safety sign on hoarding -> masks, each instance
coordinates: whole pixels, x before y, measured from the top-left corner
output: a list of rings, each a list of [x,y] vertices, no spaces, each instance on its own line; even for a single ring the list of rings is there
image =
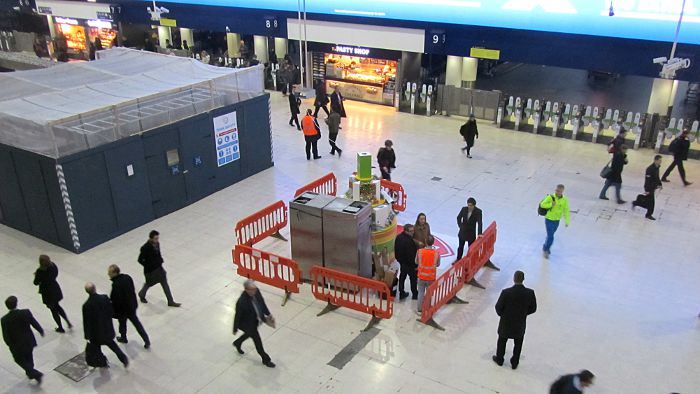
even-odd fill
[[[213,118],[215,144],[217,155],[217,163],[218,167],[228,164],[240,158],[239,143],[237,123],[236,111]]]

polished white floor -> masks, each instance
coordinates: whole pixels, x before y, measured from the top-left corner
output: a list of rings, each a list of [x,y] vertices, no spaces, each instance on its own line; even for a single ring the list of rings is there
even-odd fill
[[[40,389],[27,381],[4,347],[0,352],[0,391],[14,393],[163,393],[372,392],[433,393],[544,393],[558,375],[588,368],[598,376],[589,393],[700,393],[700,376],[695,369],[700,361],[700,294],[697,246],[700,214],[700,164],[687,162],[688,178],[699,183],[683,189],[676,172],[658,197],[656,222],[646,221],[642,212],[596,199],[603,181],[597,175],[608,158],[604,146],[502,130],[481,122],[480,135],[471,160],[460,154],[459,119],[398,114],[390,108],[350,102],[338,143],[346,152],[341,159],[328,155],[327,143],[320,143],[322,160],[306,162],[301,133],[288,126],[287,100],[276,93],[272,96],[275,167],[181,210],[78,256],[0,225],[0,298],[17,294],[22,307],[29,307],[48,332],[35,351],[36,366],[46,374]],[[261,289],[278,321],[277,329],[261,328],[265,346],[278,367],[272,370],[263,367],[250,342],[245,344],[246,355],[240,357],[231,346],[232,308],[240,292],[242,280],[235,274],[230,255],[234,242],[233,227],[237,220],[278,199],[288,201],[297,187],[332,170],[342,180],[355,168],[354,152],[375,151],[387,137],[393,140],[398,157],[394,180],[403,184],[409,196],[409,209],[400,215],[401,223],[413,222],[418,212],[425,212],[434,231],[448,238],[456,236],[455,217],[467,197],[475,196],[487,222],[496,220],[500,229],[493,261],[503,269],[499,272],[484,270],[478,278],[487,290],[466,286],[459,295],[471,303],[445,306],[435,318],[447,328],[442,332],[416,322],[414,301],[397,302],[393,318],[379,323],[380,334],[341,370],[325,365],[367,324],[367,316],[345,309],[316,318],[324,304],[314,300],[307,285],[285,307],[281,307],[282,292],[261,284]],[[150,304],[139,306],[139,313],[154,345],[146,352],[132,326],[126,351],[133,361],[126,371],[106,348],[113,367],[75,383],[52,370],[84,349],[80,307],[85,298],[83,282],[94,281],[101,292],[108,292],[107,266],[116,262],[140,284],[142,279],[136,255],[149,230],[161,231],[162,247],[174,296],[184,307],[167,309],[161,289],[153,288],[149,294]],[[537,291],[539,310],[529,320],[520,368],[516,371],[492,364],[498,320],[493,307],[501,289],[510,285],[513,270],[526,272],[526,284]],[[53,332],[54,325],[31,280],[40,253],[48,253],[59,265],[65,308],[77,328],[62,336]],[[572,226],[559,229],[549,262],[540,256],[545,226],[534,205],[558,183],[565,183],[572,208]],[[629,152],[630,164],[625,168],[623,197],[631,201],[641,189],[644,168],[651,162],[651,150]],[[257,247],[288,256],[289,244],[270,238]]]

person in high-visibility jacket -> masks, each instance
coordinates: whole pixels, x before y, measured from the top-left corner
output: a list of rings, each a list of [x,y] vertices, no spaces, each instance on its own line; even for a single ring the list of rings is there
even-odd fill
[[[307,160],[311,160],[311,151],[313,151],[313,156],[314,160],[322,157],[318,155],[317,145],[317,141],[321,138],[320,132],[320,128],[316,118],[314,118],[312,114],[314,112],[310,109],[307,109],[306,116],[302,120],[302,129],[306,143],[306,148],[305,146]]]
[[[434,238],[431,234],[427,239],[427,246],[419,250],[416,257],[416,261],[418,268],[417,276],[418,278],[418,285],[417,314],[422,315],[422,305],[426,290],[432,282],[436,281],[437,269],[440,265],[440,258],[439,251],[434,246]]]

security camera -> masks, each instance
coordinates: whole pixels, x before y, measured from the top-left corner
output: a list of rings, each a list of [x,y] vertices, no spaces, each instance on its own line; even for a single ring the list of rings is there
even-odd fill
[[[653,61],[654,64],[664,64],[667,60],[667,58],[665,57],[656,57],[658,58],[654,58]]]
[[[169,9],[168,9],[165,7],[160,7],[160,10],[161,14],[165,14],[169,13]]]

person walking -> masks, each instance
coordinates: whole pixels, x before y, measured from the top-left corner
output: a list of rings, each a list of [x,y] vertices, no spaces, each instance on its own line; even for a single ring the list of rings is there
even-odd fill
[[[467,198],[467,205],[461,209],[457,217],[457,222],[459,229],[458,237],[459,239],[459,243],[456,261],[462,259],[465,243],[469,246],[476,240],[477,236],[481,236],[483,231],[482,216],[482,210],[476,207],[476,200],[472,197]]]
[[[244,290],[236,303],[233,327],[233,335],[237,335],[239,329],[244,333],[232,343],[240,355],[246,353],[241,349],[242,343],[250,337],[253,341],[257,351],[261,358],[264,365],[273,369],[275,365],[271,360],[270,356],[265,352],[258,328],[264,321],[274,327],[274,320],[263,298],[254,281],[247,279],[244,283]]]
[[[655,191],[662,188],[662,183],[659,177],[659,170],[662,160],[662,155],[656,155],[654,158],[654,162],[646,168],[645,176],[644,189],[645,193],[637,196],[636,200],[632,202],[633,208],[638,207],[642,207],[647,209],[645,217],[650,220],[656,220],[653,216],[655,205]]]
[[[128,357],[123,352],[114,341],[115,333],[112,320],[113,316],[113,310],[112,305],[108,296],[96,293],[96,286],[92,283],[88,282],[85,286],[85,290],[88,295],[88,298],[82,307],[83,317],[84,336],[88,343],[88,347],[89,351],[86,350],[86,358],[88,353],[101,353],[101,346],[106,346],[114,352],[126,369],[129,363]]]
[[[289,125],[293,127],[296,123],[297,130],[301,130],[300,124],[299,122],[298,115],[300,112],[299,106],[301,105],[301,100],[296,94],[293,87],[288,97],[289,105],[291,116],[289,121]]]
[[[399,299],[402,300],[408,297],[409,293],[404,291],[406,278],[408,277],[410,281],[412,299],[416,300],[418,298],[416,264],[417,246],[413,239],[414,233],[414,225],[407,224],[403,227],[403,231],[395,238],[394,247],[395,257],[400,265],[399,288]]]
[[[473,114],[470,114],[468,121],[460,127],[460,132],[466,144],[466,146],[461,149],[463,153],[466,152],[468,158],[473,158],[470,154],[470,150],[474,145],[474,141],[476,137],[478,140],[478,132],[476,120]]]
[[[432,236],[430,226],[424,213],[419,213],[417,217],[416,221],[414,225],[414,233],[413,238],[418,248],[424,248],[427,244],[428,238]]]
[[[118,320],[120,337],[117,337],[117,342],[124,343],[128,343],[127,334],[127,319],[132,323],[143,340],[145,349],[150,349],[150,340],[142,324],[138,318],[136,312],[138,306],[133,279],[128,275],[120,272],[120,268],[113,264],[108,267],[108,275],[112,283],[110,298],[114,312],[114,317]]]
[[[386,180],[391,181],[391,171],[396,168],[395,164],[396,158],[395,153],[393,149],[393,142],[390,140],[385,140],[384,146],[379,149],[377,156],[377,161],[380,168],[382,179]]]
[[[313,151],[313,160],[319,159],[322,157],[318,154],[317,141],[321,138],[320,127],[318,124],[317,119],[312,116],[312,109],[307,109],[306,116],[302,120],[302,129],[305,141],[306,142],[305,149],[307,160],[311,160],[311,154]]]
[[[336,143],[338,133],[339,133],[341,118],[340,114],[334,111],[326,118],[325,122],[328,126],[329,132],[329,143],[331,147],[330,155],[334,155],[336,151],[341,158],[342,153],[342,149],[339,148]]]
[[[141,247],[138,261],[144,268],[145,283],[138,293],[139,298],[142,303],[147,303],[146,294],[149,288],[157,284],[160,284],[165,294],[168,307],[179,307],[182,305],[174,301],[167,279],[167,273],[162,266],[164,262],[161,253],[159,239],[159,232],[154,230],[149,233],[149,240]]]
[[[599,194],[599,199],[605,200],[609,200],[606,194],[608,189],[611,185],[615,187],[617,203],[620,204],[624,204],[625,202],[621,197],[622,180],[621,176],[624,166],[628,163],[627,156],[627,145],[622,145],[619,150],[614,153],[612,159],[611,158],[610,170],[605,178],[606,179],[604,185]]]
[[[419,250],[416,257],[416,262],[418,269],[417,276],[418,280],[417,287],[418,292],[417,303],[417,315],[422,315],[422,306],[426,290],[430,285],[430,284],[436,280],[437,268],[440,267],[440,255],[437,249],[433,246],[434,242],[434,238],[431,234],[427,239],[427,246]]]
[[[554,241],[554,235],[558,228],[562,217],[564,218],[566,227],[568,227],[570,223],[570,218],[569,203],[567,198],[563,194],[566,186],[559,184],[556,188],[554,194],[546,196],[540,203],[539,207],[546,210],[545,218],[546,238],[543,247],[543,254],[545,258],[549,258],[551,251],[551,247]]]
[[[340,91],[339,86],[335,86],[332,94],[331,95],[331,112],[338,112],[343,119],[347,116],[344,106],[344,99]]]
[[[0,323],[2,330],[3,339],[10,351],[16,364],[22,368],[29,379],[41,384],[43,374],[34,368],[33,350],[37,345],[35,337],[32,331],[33,327],[43,338],[45,333],[43,329],[28,309],[17,309],[18,303],[18,299],[14,296],[10,296],[5,300],[5,304],[9,311],[7,314],[0,319]]]
[[[325,82],[323,80],[319,80],[316,85],[315,92],[315,96],[314,105],[315,109],[313,114],[314,118],[318,118],[318,113],[321,108],[323,109],[327,116],[331,116],[330,115],[327,105],[329,103],[329,99],[327,94]]]
[[[583,394],[586,387],[593,385],[594,379],[595,377],[593,373],[588,370],[583,370],[576,374],[570,374],[561,376],[551,385],[549,393],[552,394]]]
[[[531,289],[525,287],[523,284],[525,277],[523,271],[516,271],[513,278],[514,286],[504,290],[503,289],[495,306],[496,312],[500,318],[498,329],[497,353],[491,358],[497,365],[502,366],[504,362],[505,349],[508,339],[514,339],[513,355],[510,361],[512,369],[517,369],[520,359],[524,336],[526,329],[526,322],[527,316],[536,312],[537,308],[535,292]]]
[[[688,139],[688,134],[689,132],[686,128],[681,134],[673,140],[669,146],[669,152],[673,154],[673,161],[665,171],[661,179],[662,182],[670,182],[667,178],[673,169],[677,166],[682,181],[685,187],[693,183],[686,181],[686,173],[683,165],[683,161],[687,160],[690,146],[690,143]]]
[[[55,331],[59,333],[65,333],[61,320],[62,317],[67,324],[69,329],[73,327],[60,303],[63,298],[62,291],[57,281],[58,271],[56,264],[52,262],[49,256],[45,255],[39,255],[39,268],[35,271],[34,284],[39,287],[39,292],[42,297],[42,302],[48,307],[57,326]]]

